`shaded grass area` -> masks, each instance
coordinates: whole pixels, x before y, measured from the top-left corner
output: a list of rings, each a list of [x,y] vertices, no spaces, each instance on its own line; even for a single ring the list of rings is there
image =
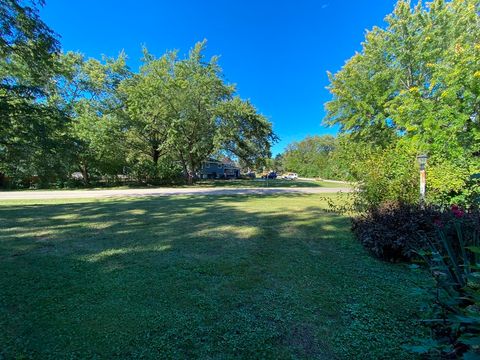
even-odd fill
[[[357,359],[361,353],[369,358],[411,359],[400,346],[423,331],[416,322],[419,299],[410,290],[422,277],[401,265],[386,264],[372,258],[350,237],[349,219],[325,212],[324,195],[281,195],[281,196],[169,197],[127,200],[75,201],[51,201],[41,204],[13,202],[0,205],[0,357],[67,358],[186,358]]]

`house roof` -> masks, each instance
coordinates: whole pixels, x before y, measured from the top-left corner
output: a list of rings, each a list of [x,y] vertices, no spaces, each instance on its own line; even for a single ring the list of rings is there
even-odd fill
[[[221,160],[218,160],[213,158],[209,158],[204,162],[210,162],[219,163],[223,165],[224,167],[228,167],[237,169],[241,169],[240,168],[235,162],[228,158],[225,158]]]

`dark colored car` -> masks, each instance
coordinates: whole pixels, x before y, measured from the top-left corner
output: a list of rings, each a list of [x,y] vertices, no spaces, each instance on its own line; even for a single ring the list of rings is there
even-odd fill
[[[274,171],[270,172],[263,178],[270,179],[276,179],[277,177],[277,176],[276,172],[272,172]]]
[[[245,178],[246,177],[250,179],[255,179],[256,177],[256,176],[255,172],[248,172],[245,174]]]

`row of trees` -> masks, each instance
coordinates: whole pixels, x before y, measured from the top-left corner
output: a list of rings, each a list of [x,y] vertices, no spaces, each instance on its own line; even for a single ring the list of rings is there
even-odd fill
[[[145,181],[170,181],[182,173],[190,182],[204,160],[211,156],[229,155],[252,167],[270,156],[270,146],[276,139],[270,124],[249,101],[242,100],[236,93],[234,86],[225,82],[217,57],[205,58],[206,41],[197,43],[185,58],[180,57],[177,51],[171,51],[158,58],[144,49],[143,63],[138,72],[131,71],[126,64],[126,55],[122,53],[116,58],[86,59],[82,54],[71,52],[63,53],[55,34],[39,18],[37,8],[42,1],[1,0],[0,6],[0,179],[21,183],[35,178],[45,185],[54,182],[68,182],[73,172],[81,172],[84,183],[88,183],[92,177],[113,178],[121,174]]]
[[[337,165],[335,154],[338,152],[338,139],[330,135],[323,136],[308,136],[303,140],[289,144],[281,155],[277,157],[276,161],[272,164],[277,170],[281,170],[289,172],[296,172],[305,177],[315,177],[329,179],[342,178],[346,175],[341,172]]]

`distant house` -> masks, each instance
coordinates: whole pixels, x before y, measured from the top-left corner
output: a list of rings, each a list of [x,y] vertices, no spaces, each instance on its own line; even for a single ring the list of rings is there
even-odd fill
[[[213,159],[209,159],[203,162],[200,170],[199,171],[199,177],[203,179],[237,179],[240,175],[240,168],[231,160],[227,159],[220,161]]]

